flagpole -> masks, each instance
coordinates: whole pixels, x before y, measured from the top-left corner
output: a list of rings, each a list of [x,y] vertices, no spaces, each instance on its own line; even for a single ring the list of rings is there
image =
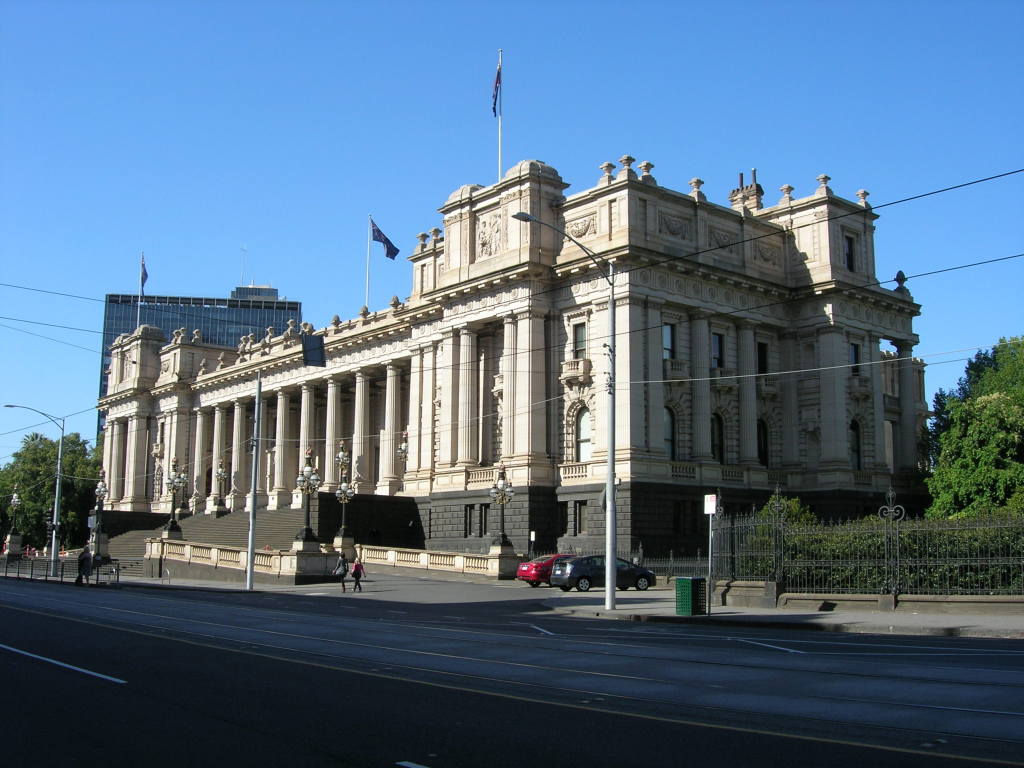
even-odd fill
[[[145,270],[144,261],[144,252],[140,250],[141,266],[139,276],[139,292],[137,304],[137,315],[136,330],[141,323],[141,306],[144,284],[143,274]]]
[[[502,181],[502,87],[503,83],[499,83],[498,92],[498,180]],[[501,77],[502,69],[502,49],[498,48],[498,76]]]
[[[371,225],[372,219],[372,215],[368,215],[368,220],[366,258],[366,266],[365,289],[364,305],[368,310],[369,279],[370,273],[370,260],[371,238],[372,229]]]

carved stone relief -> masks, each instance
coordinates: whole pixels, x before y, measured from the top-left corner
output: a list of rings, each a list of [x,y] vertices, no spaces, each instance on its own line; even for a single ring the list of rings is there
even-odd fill
[[[692,227],[691,222],[681,218],[671,216],[664,213],[660,213],[658,219],[658,230],[659,234],[665,234],[682,239],[688,240],[692,240]]]
[[[501,239],[501,218],[499,213],[493,213],[478,217],[476,224],[477,244],[477,258],[487,258],[497,255],[501,250],[502,244]]]
[[[596,214],[592,214],[566,222],[566,232],[575,238],[579,239],[589,235],[596,234]]]

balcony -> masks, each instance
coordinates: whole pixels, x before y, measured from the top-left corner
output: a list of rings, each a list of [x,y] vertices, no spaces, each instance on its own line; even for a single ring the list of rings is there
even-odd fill
[[[587,478],[589,474],[589,465],[586,463],[564,463],[559,466],[561,480],[563,483],[567,480],[574,480]]]
[[[757,381],[757,391],[759,396],[766,398],[777,398],[779,390],[779,381],[777,377],[771,376],[758,376]]]
[[[712,368],[708,370],[711,381],[711,386],[720,390],[732,390],[738,387],[738,382],[735,369],[727,368]]]
[[[689,365],[688,361],[675,359],[663,359],[663,377],[668,381],[679,384],[687,384],[690,377]]]
[[[851,375],[849,378],[848,388],[850,397],[856,400],[862,400],[870,398],[872,393],[872,383],[870,377],[862,375]]]
[[[561,366],[561,371],[559,379],[563,385],[571,387],[581,387],[588,386],[592,380],[591,371],[592,367],[591,360],[587,358],[577,358],[564,361]]]

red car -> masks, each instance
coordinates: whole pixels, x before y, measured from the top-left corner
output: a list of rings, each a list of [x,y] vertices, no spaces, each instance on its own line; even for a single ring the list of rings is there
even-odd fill
[[[517,570],[516,579],[527,582],[532,587],[537,587],[542,583],[550,584],[550,579],[553,566],[556,562],[574,557],[570,554],[555,554],[553,555],[544,555],[520,564]]]

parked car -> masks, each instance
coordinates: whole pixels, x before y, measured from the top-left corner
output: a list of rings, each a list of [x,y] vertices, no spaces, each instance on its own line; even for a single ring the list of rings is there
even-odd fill
[[[551,572],[550,585],[560,587],[564,592],[575,588],[582,592],[588,591],[593,587],[603,587],[605,583],[605,566],[606,560],[604,555],[590,555],[556,562]],[[616,558],[617,572],[616,587],[622,589],[627,589],[632,586],[641,591],[645,590],[656,583],[655,574],[649,570],[620,558]]]
[[[575,557],[570,554],[556,554],[541,556],[520,564],[517,570],[516,579],[524,581],[532,587],[536,587],[543,583],[551,584],[550,579],[553,566],[557,562]]]

